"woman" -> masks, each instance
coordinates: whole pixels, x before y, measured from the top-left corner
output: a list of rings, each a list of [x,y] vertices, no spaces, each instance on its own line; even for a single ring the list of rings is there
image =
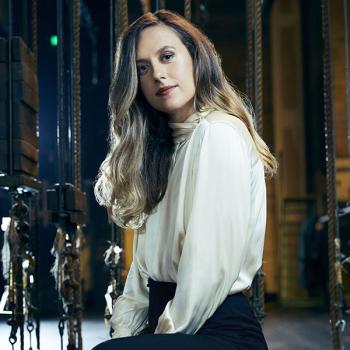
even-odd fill
[[[241,291],[249,288],[262,260],[266,215],[266,194],[264,174],[272,175],[276,170],[276,161],[254,128],[251,111],[227,80],[222,71],[220,60],[212,44],[206,36],[183,18],[169,11],[162,10],[153,14],[147,13],[132,24],[120,39],[116,53],[115,71],[110,91],[109,105],[111,112],[110,151],[101,166],[95,190],[97,200],[108,209],[109,215],[118,225],[135,229],[133,260],[123,293],[115,303],[111,320],[113,339],[98,345],[95,349],[213,349],[267,349],[266,343],[260,327]]]

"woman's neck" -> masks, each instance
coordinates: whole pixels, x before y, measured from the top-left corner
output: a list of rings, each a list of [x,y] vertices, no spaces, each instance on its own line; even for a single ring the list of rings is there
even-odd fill
[[[168,115],[168,121],[172,123],[180,123],[184,122],[187,118],[195,112],[194,104],[192,99],[186,104],[182,107],[175,111],[169,114]]]

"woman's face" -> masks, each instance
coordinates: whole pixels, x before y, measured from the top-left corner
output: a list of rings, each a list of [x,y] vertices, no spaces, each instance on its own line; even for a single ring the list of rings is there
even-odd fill
[[[138,73],[142,92],[151,106],[157,110],[168,114],[170,121],[175,122],[181,122],[194,112],[194,103],[195,87],[193,73],[193,63],[189,52],[180,39],[174,30],[164,25],[157,25],[144,29],[140,35],[136,52]]]

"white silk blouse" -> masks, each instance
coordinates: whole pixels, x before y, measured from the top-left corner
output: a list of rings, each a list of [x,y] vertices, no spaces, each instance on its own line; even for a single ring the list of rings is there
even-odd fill
[[[194,334],[216,310],[229,294],[233,294],[249,288],[256,273],[262,264],[263,249],[266,223],[266,190],[263,164],[258,154],[253,141],[244,123],[235,116],[216,110],[193,113],[182,123],[168,123],[172,129],[176,146],[166,192],[163,199],[148,218],[143,230],[135,232],[133,247],[133,262],[129,271],[123,293],[114,304],[111,322],[114,338],[135,335],[147,326],[148,306],[148,278],[158,281],[172,282],[177,283],[176,293],[173,299],[168,302],[163,313],[159,318],[155,333],[178,333]]]

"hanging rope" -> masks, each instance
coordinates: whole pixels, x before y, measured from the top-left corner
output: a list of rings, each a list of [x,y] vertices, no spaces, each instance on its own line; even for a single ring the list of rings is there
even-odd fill
[[[117,8],[116,10],[119,21],[117,20],[115,24],[116,26],[116,33],[117,37],[127,29],[129,20],[128,19],[128,2],[125,0],[117,0]]]
[[[332,99],[332,77],[331,54],[331,40],[330,23],[329,0],[321,0],[322,20],[323,56],[323,85],[325,128],[326,162],[327,207],[329,219],[328,228],[328,246],[329,268],[329,283],[330,305],[330,324],[333,342],[333,349],[338,350],[342,350],[344,347],[342,335],[345,325],[342,313],[343,302],[342,285],[342,281],[340,257],[340,248],[339,227],[337,214],[338,208],[336,194],[335,171],[335,142]]]
[[[32,43],[32,50],[34,55],[35,61],[35,69],[37,69],[38,52],[38,48],[37,21],[37,12],[38,14],[37,7],[37,0],[32,0],[31,13],[31,22],[32,26],[31,31],[32,31],[31,35]]]
[[[114,31],[114,15],[113,17],[114,11],[114,0],[109,0],[109,47],[110,53],[109,51],[110,65],[110,77],[112,77],[114,72],[114,60],[115,42],[113,33]]]
[[[250,100],[253,101],[253,71],[254,59],[253,48],[254,50],[253,41],[253,0],[246,0],[246,9],[247,17],[246,34],[247,44],[246,48],[247,52],[246,69],[246,93]]]
[[[187,19],[185,20],[191,21],[191,0],[184,0],[184,17]]]
[[[262,40],[262,4],[260,0],[255,0],[254,12],[255,31],[254,29],[255,37],[254,44],[255,48],[254,63],[255,70],[254,87],[254,106],[256,118],[256,124],[259,135],[263,136],[263,63]],[[257,318],[261,320],[265,317],[264,310],[264,280],[263,265],[257,273],[256,278],[257,289],[253,295],[256,294],[258,299],[256,303],[255,313]]]
[[[150,1],[146,0],[140,0],[141,5],[142,9],[142,13],[144,14],[148,12],[151,12],[151,5]]]
[[[246,75],[246,93],[250,100],[252,101],[255,113],[255,124],[258,132],[261,136],[263,132],[263,66],[262,43],[262,5],[260,0],[246,0],[247,24],[246,28],[247,32],[247,52]],[[265,316],[264,311],[264,278],[263,267],[261,267],[256,274],[252,283],[251,296],[251,302],[254,313],[258,320],[262,320]]]
[[[254,29],[255,37],[254,44],[255,48],[254,61],[254,106],[256,118],[257,131],[262,137],[263,133],[263,65],[262,42],[262,4],[261,0],[255,0],[254,9]]]
[[[344,38],[345,44],[344,48],[345,58],[345,65],[346,87],[346,104],[347,126],[347,143],[348,147],[349,167],[349,173],[350,171],[350,80],[349,57],[349,39],[348,30],[349,26],[348,15],[348,0],[344,0],[343,3],[344,11]]]

